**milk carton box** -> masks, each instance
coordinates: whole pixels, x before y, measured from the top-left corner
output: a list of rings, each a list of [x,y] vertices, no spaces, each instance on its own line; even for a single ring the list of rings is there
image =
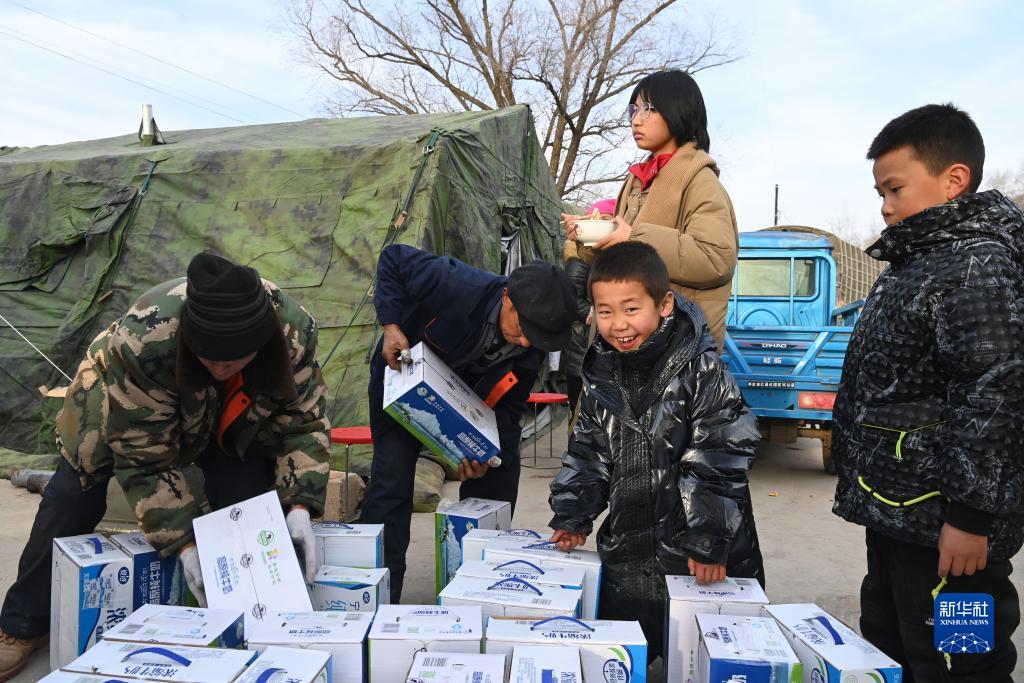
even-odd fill
[[[432,350],[421,342],[410,348],[411,363],[402,363],[399,372],[386,367],[384,379],[384,410],[433,452],[451,468],[457,468],[463,459],[485,462],[498,455],[500,448],[496,419],[493,410],[456,374],[448,368]]]
[[[461,541],[466,534],[475,529],[488,529],[495,530],[508,529],[511,525],[511,505],[507,502],[473,498],[466,498],[442,510],[435,512],[435,570],[436,584],[435,589],[437,593],[449,583],[462,563],[462,554]]]
[[[390,603],[390,589],[389,572],[388,568],[372,569],[362,569],[346,567],[325,566],[321,566],[315,577],[311,592],[314,610],[363,611],[372,615],[380,604]]]
[[[578,649],[574,647],[551,646],[517,646],[514,650],[510,668],[509,683],[583,683]]]
[[[545,618],[555,616],[579,616],[579,606],[581,591],[577,589],[565,589],[558,586],[531,583],[517,578],[502,579],[495,581],[457,575],[439,594],[439,605],[480,605],[485,623],[489,616],[509,616]]]
[[[544,566],[542,562],[535,562],[524,559],[502,561],[492,560],[466,561],[456,571],[456,576],[487,579],[494,581],[511,578],[517,578],[535,585],[547,585],[582,591],[585,584],[586,571],[581,567],[561,566]]]
[[[195,519],[193,523],[208,604],[214,609],[238,609],[245,613],[245,630],[269,612],[290,611],[312,611],[312,606],[301,569],[286,525],[278,494],[272,491]]]
[[[528,529],[490,529],[472,528],[461,538],[462,562],[483,560],[484,545],[497,538],[517,538],[534,542],[546,540],[550,533],[544,535],[536,531]]]
[[[281,646],[324,651],[331,655],[331,674],[330,683],[362,683],[365,679],[366,666],[365,657],[365,640],[373,618],[373,613],[357,612],[316,612],[282,613],[269,617],[254,626],[253,632],[247,635],[249,648],[261,651],[273,646]]]
[[[312,524],[316,545],[318,566],[324,565],[363,568],[383,568],[383,524],[348,524],[336,521],[325,521]]]
[[[666,680],[682,683],[695,683],[697,679],[697,662],[699,639],[695,615],[702,614],[715,614],[749,616],[760,616],[762,606],[770,602],[755,579],[727,578],[724,581],[700,586],[692,576],[666,575],[666,580],[669,605],[669,619],[666,648]]]
[[[150,545],[140,531],[110,535],[111,540],[127,555],[133,560],[133,609],[137,610],[145,604],[172,605],[185,604],[188,587],[181,576],[175,576],[178,559],[174,553],[165,558],[161,558],[158,552]]]
[[[765,615],[777,621],[784,635],[803,666],[803,683],[901,683],[903,679],[901,666],[865,640],[852,629],[814,604],[767,605],[762,608]]]
[[[246,650],[210,648],[104,641],[95,645],[78,658],[62,667],[65,671],[99,675],[107,678],[154,681],[172,681],[180,683],[232,683],[253,659],[256,653]]]
[[[110,683],[110,679],[105,677],[82,675],[84,674],[59,671],[55,671],[40,679],[38,683]]]
[[[505,657],[500,655],[484,654],[417,652],[407,678],[407,683],[423,683],[427,681],[431,683],[504,683]]]
[[[491,618],[487,621],[486,628],[485,649],[487,653],[502,653],[509,656],[509,663],[514,649],[521,645],[554,645],[578,648],[584,681],[646,683],[648,643],[637,621],[581,620],[559,617],[542,620],[499,618]]]
[[[391,683],[405,680],[417,652],[456,653],[482,653],[483,627],[480,606],[381,605],[378,609],[368,636],[368,683]]]
[[[601,561],[596,551],[576,548],[568,552],[560,551],[555,544],[548,541],[532,541],[525,539],[504,538],[491,540],[484,548],[484,560],[489,561],[506,562],[511,560],[524,559],[540,564],[543,568],[554,567],[581,568],[585,573],[580,616],[585,619],[593,619],[597,617],[601,577]]]
[[[800,683],[803,679],[802,665],[789,645],[776,622],[770,618],[728,615],[697,614],[696,620],[700,633],[698,668],[700,683],[732,683],[745,680],[749,683]]]
[[[58,538],[53,541],[51,587],[50,636],[50,669],[56,669],[73,660],[97,642],[106,630],[112,628],[131,613],[133,596],[132,583],[132,561],[112,542],[98,533],[79,536]]]
[[[331,655],[324,651],[271,646],[266,648],[241,676],[237,678],[236,683],[330,683],[332,679],[332,666]]]
[[[116,641],[226,648],[241,648],[244,644],[243,613],[239,610],[221,610],[148,604],[141,607],[116,626],[103,634],[103,641]]]

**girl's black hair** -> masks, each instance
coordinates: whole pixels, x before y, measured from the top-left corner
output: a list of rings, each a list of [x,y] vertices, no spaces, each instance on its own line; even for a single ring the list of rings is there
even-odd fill
[[[690,74],[680,70],[666,70],[652,73],[643,78],[634,89],[629,101],[634,104],[639,96],[651,105],[665,120],[669,129],[680,146],[694,140],[699,149],[710,152],[710,141],[707,129],[707,115],[704,100],[697,84]]]

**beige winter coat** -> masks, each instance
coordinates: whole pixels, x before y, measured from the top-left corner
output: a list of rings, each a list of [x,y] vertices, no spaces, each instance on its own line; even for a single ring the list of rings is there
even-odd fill
[[[686,143],[666,164],[646,191],[641,191],[641,183],[635,176],[629,175],[618,195],[617,211],[632,228],[632,239],[652,245],[665,262],[674,288],[701,308],[720,352],[723,344],[727,306],[731,292],[732,276],[738,259],[738,229],[731,200],[718,178],[719,170],[714,161],[693,143]],[[578,246],[577,255],[589,264],[593,258],[593,249]]]

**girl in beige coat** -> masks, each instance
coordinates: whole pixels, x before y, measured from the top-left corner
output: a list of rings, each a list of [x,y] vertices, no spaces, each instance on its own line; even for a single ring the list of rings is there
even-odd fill
[[[667,265],[674,288],[701,308],[720,352],[724,341],[726,312],[738,250],[738,230],[731,200],[718,178],[719,169],[707,152],[710,147],[704,101],[696,82],[685,72],[673,70],[648,74],[634,89],[627,111],[634,140],[639,148],[651,152],[646,161],[630,166],[628,177],[619,193],[616,208],[616,230],[589,248],[576,242],[575,223],[581,216],[563,215],[569,239],[567,251],[575,250],[579,257],[589,264],[597,250],[631,239],[651,244]]]

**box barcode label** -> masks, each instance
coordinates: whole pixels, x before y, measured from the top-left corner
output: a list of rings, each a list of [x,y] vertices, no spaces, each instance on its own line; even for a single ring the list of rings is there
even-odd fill
[[[88,554],[79,554],[75,557],[79,560],[85,561],[90,560],[92,556]]]
[[[125,635],[131,635],[137,633],[143,626],[143,624],[130,624],[122,627],[119,632]]]
[[[382,632],[387,633],[399,633],[399,624],[395,623],[387,623],[382,625]]]
[[[363,618],[358,614],[353,613],[345,615],[344,621],[359,621]],[[397,624],[388,624],[395,626],[397,629]],[[385,627],[386,628],[387,624]]]
[[[789,653],[784,650],[778,649],[765,649],[764,651],[767,656],[772,657],[783,659],[789,658]]]
[[[447,666],[449,660],[445,657],[425,657],[423,663],[425,667],[434,668],[441,668]]]
[[[540,605],[547,606],[551,604],[551,599],[539,598],[533,598],[530,604],[536,605]]]

